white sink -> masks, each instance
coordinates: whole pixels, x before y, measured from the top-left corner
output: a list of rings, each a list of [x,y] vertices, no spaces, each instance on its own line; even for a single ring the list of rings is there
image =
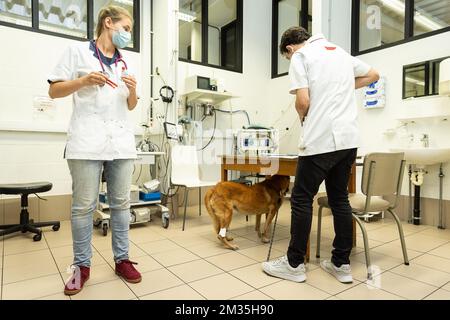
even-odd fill
[[[450,148],[421,148],[413,149],[399,148],[397,149],[391,149],[391,152],[401,152],[405,154],[405,159],[408,163],[418,165],[433,165],[450,162]]]

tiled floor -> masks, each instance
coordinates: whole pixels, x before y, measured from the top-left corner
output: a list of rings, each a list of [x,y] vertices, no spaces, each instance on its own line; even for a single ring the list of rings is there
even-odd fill
[[[401,248],[395,224],[390,219],[366,225],[370,241],[372,263],[378,267],[373,280],[368,282],[361,234],[358,229],[358,243],[351,256],[354,283],[350,285],[341,284],[321,269],[315,256],[316,244],[316,219],[314,219],[311,237],[312,253],[307,275],[307,283],[299,284],[285,281],[264,275],[259,264],[267,258],[268,246],[259,242],[254,231],[254,217],[248,223],[243,216],[234,216],[231,232],[240,248],[237,252],[224,249],[213,233],[209,216],[197,217],[197,207],[192,207],[189,211],[186,232],[181,231],[181,219],[171,221],[169,229],[163,229],[158,220],[143,226],[133,227],[130,232],[130,258],[139,263],[138,269],[143,273],[143,281],[136,285],[126,283],[114,274],[111,247],[111,236],[103,237],[100,231],[95,229],[92,242],[93,250],[91,277],[83,291],[71,299],[139,299],[148,300],[243,299],[247,300],[284,299],[306,300],[317,299],[363,299],[367,300],[384,299],[441,299],[450,300],[450,230],[439,230],[433,227],[403,224],[411,266],[405,266],[402,261]],[[63,294],[64,281],[71,275],[67,270],[72,261],[70,222],[63,222],[60,232],[45,231],[42,242],[34,243],[30,235],[18,235],[0,239],[0,299],[70,299]],[[277,257],[285,254],[289,241],[290,209],[287,201],[281,209],[272,256]],[[321,259],[330,257],[334,231],[331,217],[324,217],[321,247]]]

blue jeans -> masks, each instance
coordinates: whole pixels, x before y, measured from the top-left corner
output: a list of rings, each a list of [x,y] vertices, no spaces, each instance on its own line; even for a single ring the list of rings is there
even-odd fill
[[[129,243],[128,235],[130,220],[130,191],[134,161],[130,160],[98,161],[86,160],[68,160],[68,164],[72,178],[73,199],[71,220],[74,258],[74,265],[81,266],[90,267],[91,263],[92,253],[91,243],[93,228],[93,214],[96,209],[98,199],[102,168],[104,169],[107,186],[111,217],[110,223],[112,234],[112,247],[114,255],[114,259],[116,262],[128,259]]]

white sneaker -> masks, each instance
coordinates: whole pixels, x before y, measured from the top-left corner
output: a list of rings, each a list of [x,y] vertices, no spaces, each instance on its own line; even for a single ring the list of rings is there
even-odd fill
[[[274,261],[266,262],[262,263],[262,267],[264,272],[272,276],[295,282],[306,282],[306,269],[304,264],[299,265],[297,268],[290,267],[287,256],[283,256]]]
[[[320,264],[322,268],[323,269],[335,277],[336,277],[336,279],[342,283],[347,283],[345,284],[353,283],[352,273],[351,272],[351,268],[349,264],[343,265],[339,268],[336,267],[332,262],[328,260],[323,260]]]

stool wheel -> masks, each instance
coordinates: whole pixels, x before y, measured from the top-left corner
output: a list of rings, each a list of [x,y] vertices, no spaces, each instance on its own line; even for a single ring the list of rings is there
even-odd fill
[[[42,237],[42,232],[40,233],[35,235],[33,238],[34,241],[37,242],[41,241]]]
[[[60,225],[55,225],[52,227],[53,231],[55,231],[56,232],[60,230]]]

